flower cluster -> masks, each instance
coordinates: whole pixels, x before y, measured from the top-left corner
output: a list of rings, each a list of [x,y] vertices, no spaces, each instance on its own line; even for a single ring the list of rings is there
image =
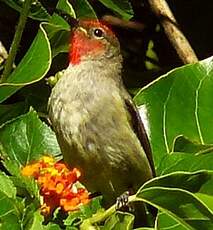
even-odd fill
[[[40,187],[40,194],[43,198],[41,210],[44,215],[51,214],[56,208],[61,207],[65,211],[71,211],[79,209],[79,205],[86,204],[89,202],[89,195],[88,191],[84,188],[76,186],[76,183],[81,175],[79,170],[75,168],[71,171],[67,168],[65,164],[53,161],[55,160],[52,157],[44,156],[39,161],[25,166],[22,170],[22,175],[29,176],[33,176],[36,180]]]

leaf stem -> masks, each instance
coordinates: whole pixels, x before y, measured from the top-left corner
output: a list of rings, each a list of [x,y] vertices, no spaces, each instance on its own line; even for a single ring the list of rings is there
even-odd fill
[[[116,205],[114,205],[112,206],[105,211],[103,212],[99,212],[92,216],[92,217],[85,220],[83,222],[80,226],[80,230],[93,230],[97,229],[93,226],[94,224],[105,220],[114,213],[116,212]],[[133,202],[137,200],[136,197],[136,195],[131,195],[133,196],[129,196],[129,203]]]
[[[20,16],[16,31],[14,36],[10,50],[8,57],[6,61],[5,67],[2,75],[1,82],[5,82],[11,72],[12,68],[17,52],[25,26],[28,14],[29,14],[30,9],[32,0],[25,0]]]

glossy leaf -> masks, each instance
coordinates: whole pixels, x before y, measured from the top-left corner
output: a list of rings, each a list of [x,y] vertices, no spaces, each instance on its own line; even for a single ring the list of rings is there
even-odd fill
[[[150,139],[151,145],[154,155],[155,163],[158,168],[160,162],[165,155],[172,152],[173,143],[175,138],[180,135],[183,135],[189,138],[190,140],[199,142],[202,144],[212,144],[213,136],[213,126],[209,125],[213,123],[213,119],[212,115],[213,111],[212,101],[213,95],[213,58],[210,58],[195,64],[188,65],[175,69],[148,85],[139,92],[134,99],[141,109],[140,111],[143,115],[146,129]]]
[[[202,187],[203,186],[210,180],[212,179],[213,173],[206,171],[202,170],[204,171],[191,172],[193,173],[187,172],[176,172],[159,177],[154,178],[143,185],[142,188],[144,189],[152,187],[159,187],[176,188],[186,190],[191,192],[194,193],[201,191]]]
[[[15,200],[9,197],[4,193],[1,190],[0,192],[0,227],[5,230],[8,229],[8,230],[11,229],[17,230],[21,228],[19,221],[20,215],[21,214],[19,209]]]
[[[38,185],[34,179],[29,177],[22,176],[20,171],[20,167],[19,166],[19,171],[16,175],[12,174],[13,176],[10,177],[17,190],[17,194],[22,197],[25,197],[26,201],[30,196],[30,202],[32,202],[32,198],[34,203],[31,203],[37,208],[39,208],[40,202],[40,198]],[[5,164],[7,168],[8,165],[9,164]],[[10,171],[12,171],[11,169]]]
[[[168,214],[160,212],[157,217],[157,225],[160,230],[166,230],[170,229],[175,230],[185,230],[189,229],[183,226],[170,216]]]
[[[19,165],[24,165],[40,157],[45,154],[59,154],[60,150],[56,140],[55,134],[53,132],[47,125],[40,121],[36,113],[32,109],[29,113],[19,117],[13,121],[9,122],[0,128],[0,142],[2,146],[3,150],[7,157],[11,159],[16,161]]]
[[[89,2],[86,0],[77,0],[79,1],[75,1],[73,2],[73,6],[75,9],[76,17],[82,19],[80,18],[87,19],[97,18],[96,14]]]
[[[72,6],[69,1],[70,0],[59,0],[56,7],[58,8],[56,9],[60,9],[66,12],[70,15],[75,18],[76,17],[75,12]]]
[[[128,20],[133,17],[134,12],[133,11],[131,4],[129,0],[98,0],[107,7],[121,16],[122,16],[123,19]]]
[[[197,142],[194,142],[183,136],[178,136],[175,140],[173,150],[175,152],[182,152],[198,154],[202,154],[210,152],[213,152],[213,144],[211,145],[204,145]]]
[[[46,230],[61,230],[61,227],[60,229],[59,225],[51,223],[50,222],[47,226],[43,226],[43,229]],[[71,228],[69,229],[66,230],[77,230],[77,228],[74,229]]]
[[[203,203],[191,194],[183,190],[176,189],[160,188],[154,187],[143,191],[140,195],[140,197],[149,202],[157,207],[162,211],[166,212],[176,220],[182,225],[189,229],[198,229],[196,230],[205,229],[209,229],[209,230],[213,228],[213,215],[207,207],[203,205]]]
[[[8,207],[8,213],[5,213],[7,214],[1,217],[0,215],[0,229],[5,230],[20,230],[22,226],[21,227],[20,219],[16,216],[18,215],[14,215],[13,211],[13,207],[11,203],[11,207]],[[6,199],[2,200],[2,201],[6,203],[8,202],[4,200]],[[1,205],[1,201],[0,203]]]
[[[111,216],[107,219],[103,228],[101,229],[106,230],[111,230],[122,229],[129,230],[133,229],[134,216],[132,214],[128,213],[121,212],[117,212]]]
[[[57,25],[51,24],[46,24],[44,27],[47,32],[48,37],[50,42],[52,54],[52,58],[53,58],[59,54],[59,53],[68,52],[69,48],[70,34],[70,27],[69,29],[65,29],[65,26],[62,27]],[[59,17],[58,15],[57,17]]]
[[[30,17],[33,19],[41,21],[48,21],[51,17],[46,10],[39,1],[33,1],[31,7],[30,11],[29,16]],[[3,0],[3,2],[10,6],[12,8],[20,12],[22,8],[23,2],[25,1],[19,0]]]
[[[165,156],[161,162],[157,170],[157,175],[162,175],[177,171],[186,171],[191,172],[199,170],[213,170],[213,163],[212,165],[213,159],[213,152],[209,153],[200,155],[196,155],[188,153],[176,153],[170,154]]]
[[[156,230],[153,228],[146,227],[143,227],[134,229],[135,230]]]
[[[42,224],[43,220],[44,222],[44,218],[40,213],[40,211],[37,211],[33,213],[33,220],[32,224],[29,228],[29,230],[44,230],[44,226]]]
[[[150,204],[154,206],[167,215],[169,215],[176,222],[180,225],[187,229],[208,229],[210,230],[213,226],[213,214],[209,208],[195,195],[203,190],[203,186],[211,179],[211,173],[206,171],[201,171],[199,172],[190,173],[182,172],[178,172],[167,175],[160,177],[155,178],[145,183],[139,190],[136,195],[137,199],[141,200]]]
[[[0,102],[4,101],[18,90],[24,86],[38,81],[42,79],[50,68],[51,60],[51,54],[50,45],[48,40],[47,35],[43,27],[41,25],[39,31],[32,44],[30,48],[26,54],[17,67],[8,78],[6,82],[0,84]]]
[[[72,6],[69,1],[70,0],[59,0],[56,7],[58,11],[59,10],[63,10],[61,11],[65,12],[74,18],[76,18],[76,15],[74,10]],[[68,25],[68,23],[60,16],[56,13],[54,13],[51,18],[50,23],[56,26],[58,26],[62,29],[68,30],[70,29],[70,25]]]
[[[49,24],[44,25],[45,30],[47,33],[50,42],[52,54],[52,58],[63,52],[68,52],[70,39],[70,33],[71,29],[69,24],[60,16],[56,13],[55,12],[52,16]],[[75,12],[72,6],[69,2],[68,0],[60,0],[57,5],[56,8],[65,12],[71,16],[75,18],[76,18]]]
[[[206,206],[208,206],[209,210],[210,208],[213,213],[213,194],[209,195],[207,194],[200,193],[196,193],[196,196],[204,203],[205,203]],[[213,183],[213,181],[211,181],[211,187],[212,185]],[[212,187],[211,188],[211,193],[213,193],[212,188]]]
[[[204,229],[208,229],[210,230],[213,226],[213,215],[210,211],[203,203],[190,193],[186,191],[176,188],[170,189],[172,188],[155,187],[151,187],[139,193],[137,197],[151,204],[156,207],[160,210],[165,212],[172,217],[182,225],[188,229],[198,229],[196,230]]]
[[[11,198],[15,198],[16,194],[16,189],[13,183],[8,176],[1,172],[0,173],[0,185],[1,183],[0,191],[6,195],[7,197]]]
[[[98,212],[102,209],[102,207],[100,203],[101,201],[101,197],[94,197],[87,205],[83,205],[80,209],[79,211],[71,212],[70,211],[69,215],[64,222],[64,225],[69,226],[77,226],[82,223],[82,221],[89,218],[93,216],[93,214],[97,213]]]

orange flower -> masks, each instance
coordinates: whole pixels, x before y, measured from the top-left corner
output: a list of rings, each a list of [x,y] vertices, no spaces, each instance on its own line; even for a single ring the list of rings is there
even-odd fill
[[[43,156],[39,161],[25,166],[22,170],[22,174],[26,176],[33,176],[36,180],[40,188],[40,195],[42,196],[43,200],[42,204],[41,209],[42,214],[47,215],[51,214],[56,208],[60,207],[66,211],[71,211],[79,209],[80,206],[89,202],[89,194],[87,190],[83,188],[77,188],[76,184],[81,174],[79,170],[75,168],[71,171],[67,168],[65,164],[61,163],[55,162],[53,158],[48,156]]]

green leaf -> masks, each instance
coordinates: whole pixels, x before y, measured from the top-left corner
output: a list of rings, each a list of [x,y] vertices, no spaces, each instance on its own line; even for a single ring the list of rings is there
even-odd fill
[[[103,211],[103,207],[101,205],[102,196],[98,196],[98,197],[93,198],[88,204],[81,206],[80,210],[82,214],[83,218],[84,216],[83,220],[84,219],[94,216],[92,215],[98,212],[102,212]],[[78,185],[77,186],[78,188]]]
[[[48,37],[50,42],[52,53],[52,59],[60,53],[64,52],[68,52],[69,48],[70,34],[70,28],[68,29],[63,28],[65,27],[61,27],[56,25],[50,24],[46,24],[44,27],[47,32]]]
[[[21,214],[16,201],[13,199],[9,197],[4,193],[1,190],[0,192],[0,228],[5,230],[8,229],[8,230],[11,229],[17,230],[15,229],[20,229],[20,227],[19,218],[21,217],[20,213]],[[14,226],[12,224],[13,222]]]
[[[0,229],[3,230],[20,230],[21,228],[21,226],[20,221],[18,217],[12,213],[10,213],[12,210],[12,206],[11,209],[8,210],[9,213],[4,216],[0,217]]]
[[[191,172],[193,173],[187,172],[176,172],[159,177],[154,178],[151,180],[145,183],[142,187],[143,190],[152,187],[159,187],[176,188],[186,190],[195,193],[199,192],[202,188],[208,181],[212,179],[213,175],[213,173],[206,171],[202,170],[204,171]]]
[[[146,227],[143,227],[134,229],[135,230],[155,230],[157,229]]]
[[[31,5],[31,9],[29,15],[32,19],[42,21],[48,21],[51,17],[46,10],[39,1],[35,0],[37,1],[33,1],[33,3]],[[3,0],[3,2],[10,6],[12,8],[18,11],[19,13],[22,9],[23,3],[25,1],[17,0]]]
[[[6,175],[2,172],[0,172],[0,191],[6,195],[7,197],[11,198],[15,198],[16,196],[16,189],[13,183],[7,175]]]
[[[0,84],[0,92],[1,90],[0,98],[0,102],[4,101],[5,100],[14,93],[21,88],[26,85],[31,84],[40,80],[43,78],[49,69],[51,64],[51,54],[50,45],[48,40],[47,35],[43,27],[44,23],[41,24],[39,31],[32,44],[30,48],[21,61],[17,67],[8,78],[6,82]]]
[[[213,156],[212,151],[211,153],[199,155],[196,155],[188,153],[175,153],[167,155],[163,158],[157,170],[157,175],[162,175],[177,171],[186,171],[191,172],[199,170],[213,170],[213,163],[212,165],[213,160]]]
[[[17,191],[17,195],[21,197],[25,197],[26,200],[30,202],[33,202],[33,205],[37,208],[39,208],[40,202],[39,188],[37,183],[34,179],[34,178],[23,176],[19,173],[18,175],[11,176],[11,179],[16,187]]]
[[[151,187],[146,189],[142,190],[137,194],[137,198],[141,199],[146,202],[156,207],[160,210],[166,213],[176,220],[180,224],[188,229],[198,229],[196,230],[205,229],[209,229],[209,230],[213,228],[213,215],[207,207],[191,193],[181,189],[175,188]]]
[[[69,1],[70,0],[59,0],[57,4],[57,7],[55,8],[62,10],[66,12],[70,15],[75,18],[76,17],[75,12],[72,6]]]
[[[14,118],[26,112],[27,112],[28,107],[25,102],[17,102],[19,103],[4,105],[0,105],[0,126],[7,121],[12,119],[13,118]]]
[[[148,203],[154,206],[167,215],[168,215],[173,219],[172,223],[177,222],[181,226],[187,229],[208,229],[210,230],[213,226],[213,214],[209,208],[200,200],[196,194],[199,192],[203,193],[203,187],[212,177],[212,173],[205,171],[198,172],[191,173],[183,172],[178,172],[167,175],[160,177],[155,178],[145,183],[139,190],[136,195],[136,200],[140,200]]]
[[[178,136],[175,140],[173,150],[175,152],[182,152],[198,154],[204,153],[213,152],[213,144],[211,145],[204,145],[197,142],[194,142],[183,136]]]
[[[25,114],[12,121],[7,123],[0,128],[0,143],[3,149],[3,154],[6,153],[6,157],[12,160],[14,160],[20,165],[24,165],[30,162],[39,158],[46,153],[49,154],[56,155],[60,153],[60,150],[56,140],[55,134],[53,132],[47,125],[40,121],[35,111],[31,110],[29,113]]]
[[[166,230],[170,229],[175,230],[186,230],[189,228],[184,227],[178,223],[175,219],[171,218],[170,216],[165,213],[160,212],[157,217],[157,225],[160,230]]]
[[[69,2],[69,0],[59,0],[56,7],[59,10],[61,10],[65,12],[71,16],[75,18],[76,18],[75,12],[72,6]],[[51,18],[50,23],[61,27],[61,29],[70,30],[70,25],[68,25],[68,24],[62,17],[55,13],[54,13]]]
[[[7,160],[2,161],[2,162],[4,166],[12,176],[9,177],[15,187],[17,195],[17,196],[21,197],[25,197],[26,200],[29,199],[31,204],[32,199],[36,208],[38,208],[38,205],[40,205],[40,201],[39,188],[37,183],[33,178],[24,176],[21,174],[21,170],[20,166],[16,160],[7,159]]]
[[[196,195],[202,202],[206,204],[206,206],[208,206],[209,210],[210,208],[213,213],[213,194],[211,195],[209,195],[201,193],[196,193]],[[211,187],[212,185],[212,180],[211,182]],[[211,189],[212,191],[212,186]]]
[[[119,212],[117,212],[115,213],[107,219],[104,225],[103,230],[117,230],[122,229],[129,230],[133,229],[134,215],[133,215],[129,213]]]
[[[61,228],[59,227],[60,226],[52,223],[50,223],[46,226],[44,226],[44,230],[61,230]]]
[[[40,211],[37,211],[33,213],[33,221],[31,226],[29,226],[31,227],[27,229],[31,230],[44,230],[44,226],[42,224],[43,220],[44,222],[44,218],[40,213]]]
[[[81,211],[76,211],[74,212],[70,212],[69,215],[64,222],[64,225],[69,226],[76,226],[80,224],[84,218],[84,216]]]
[[[136,104],[140,106],[140,111],[144,118],[146,129],[149,136],[151,145],[154,155],[155,164],[158,167],[163,157],[172,151],[174,139],[179,135],[183,135],[202,144],[212,144],[213,136],[213,126],[209,125],[213,123],[213,119],[212,115],[213,111],[212,101],[213,95],[213,59],[212,57],[198,63],[184,66],[173,70],[158,79],[142,89],[136,96],[134,99]]]
[[[82,221],[93,216],[93,214],[104,211],[100,203],[102,197],[95,197],[97,198],[93,198],[88,204],[81,206],[80,210],[75,212],[70,212],[69,215],[64,222],[65,225],[68,226],[77,226],[82,223]]]
[[[116,13],[118,13],[124,20],[128,20],[132,18],[134,13],[131,5],[129,0],[99,0],[100,2],[110,9]]]
[[[62,17],[55,13],[52,16],[49,24],[44,25],[45,30],[47,33],[50,42],[52,53],[52,58],[63,52],[68,52],[69,48],[70,36],[71,30],[70,26]],[[61,10],[73,17],[76,18],[75,12],[72,6],[69,2],[68,0],[59,0],[56,7],[59,10]]]
[[[75,1],[73,2],[73,6],[75,9],[76,17],[80,19],[82,18],[84,19],[88,18],[86,19],[96,19],[97,17],[95,12],[92,7],[87,0],[77,0],[79,1]]]

